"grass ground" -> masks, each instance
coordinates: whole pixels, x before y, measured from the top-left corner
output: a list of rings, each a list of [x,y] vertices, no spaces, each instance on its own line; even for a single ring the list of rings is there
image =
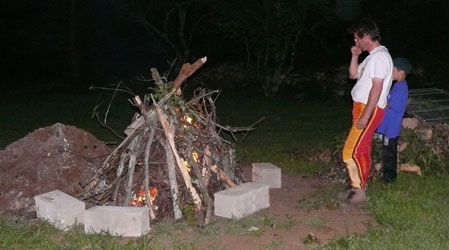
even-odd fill
[[[316,150],[328,149],[333,150],[334,140],[347,130],[350,114],[350,101],[330,101],[304,100],[288,98],[231,98],[231,93],[224,92],[217,104],[218,116],[222,124],[234,126],[247,126],[262,117],[266,117],[246,139],[236,143],[238,158],[241,162],[258,161],[269,161],[285,167],[284,171],[290,171],[300,173],[312,173],[323,167],[309,161],[308,156]],[[380,225],[364,235],[341,239],[327,245],[324,249],[449,249],[449,188],[447,176],[430,175],[421,177],[409,175],[400,175],[397,182],[388,186],[375,182],[369,185],[369,208]],[[57,122],[75,126],[89,131],[103,141],[119,141],[106,130],[100,127],[91,117],[93,107],[109,98],[96,92],[80,93],[5,96],[0,99],[0,149],[37,128],[53,124]],[[79,227],[63,233],[42,222],[25,223],[2,220],[0,224],[0,249],[163,249],[164,241],[172,241],[172,249],[197,249],[194,242],[184,242],[178,238],[176,231],[191,230],[187,224],[178,224],[162,223],[152,231],[152,237],[126,241],[116,237],[96,235],[84,235]],[[126,102],[126,98],[122,96],[114,102],[109,115],[109,123],[119,131],[127,126],[134,111]],[[277,218],[258,218],[251,217],[241,220],[209,225],[202,236],[207,237],[207,233],[217,233],[225,230],[238,231],[246,225],[263,225]],[[273,244],[266,249],[277,249]],[[320,222],[311,221],[314,225]]]
[[[448,176],[428,176],[420,177],[409,175],[401,175],[397,182],[388,186],[376,182],[371,185],[368,194],[370,198],[369,207],[380,226],[369,231],[366,235],[360,236],[355,236],[339,240],[325,247],[326,250],[349,249],[361,249],[384,250],[433,249],[438,250],[449,249],[449,195]]]

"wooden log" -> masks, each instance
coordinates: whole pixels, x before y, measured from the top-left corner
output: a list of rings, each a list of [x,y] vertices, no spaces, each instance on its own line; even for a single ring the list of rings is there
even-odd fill
[[[128,136],[134,131],[142,127],[142,126],[145,122],[143,115],[138,117],[124,130],[124,133]]]
[[[103,179],[109,172],[112,169],[116,166],[116,162],[120,159],[120,157],[123,152],[141,131],[141,129],[135,130],[122,141],[108,156],[103,163],[101,168],[99,169],[88,183],[86,187],[84,187],[84,192],[81,193],[75,196],[85,198]]]
[[[182,214],[181,210],[179,206],[179,193],[177,180],[176,178],[175,163],[171,149],[168,141],[164,142],[166,143],[162,143],[166,153],[167,170],[169,181],[171,194],[173,199],[174,217],[176,220],[182,218]]]
[[[405,128],[408,128],[413,130],[417,128],[420,124],[419,120],[418,120],[415,118],[403,118],[402,122],[402,126]]]
[[[227,152],[223,149],[221,150],[222,154],[221,167],[222,171],[227,174],[230,178],[230,179],[234,179],[235,160],[234,159],[234,152],[232,148],[229,148]]]
[[[196,71],[207,61],[207,57],[204,57],[199,59],[192,64],[188,63],[184,63],[182,66],[180,71],[178,75],[175,79],[174,81],[174,85],[173,90],[176,91],[181,86],[184,81]]]
[[[212,155],[208,145],[207,144],[204,150],[204,154],[205,156],[203,160],[204,162],[204,166],[202,175],[205,185],[207,186],[209,185],[210,177],[210,166],[214,165],[213,164],[211,159]]]
[[[121,176],[124,169],[124,165],[126,160],[126,155],[124,154],[122,154],[120,158],[119,165],[116,174],[116,179],[117,181],[113,195],[113,199],[115,206],[117,203],[118,197],[121,181]]]
[[[126,186],[126,190],[125,197],[123,202],[123,206],[128,206],[132,195],[133,187],[134,172],[136,163],[136,158],[135,145],[136,147],[138,137],[136,137],[130,144],[129,148],[130,152],[130,158],[128,164],[128,181]]]
[[[212,213],[213,203],[211,198],[208,193],[208,190],[203,181],[201,172],[200,167],[194,160],[192,155],[190,154],[189,162],[194,170],[195,175],[196,175],[199,187],[206,203],[206,211],[205,215],[204,222],[205,225],[209,224],[210,218]]]
[[[422,140],[426,140],[427,141],[432,139],[433,135],[433,133],[432,129],[428,129],[424,128],[426,129],[416,129],[415,132]]]
[[[216,173],[222,181],[223,180],[228,186],[233,187],[237,185],[221,170],[215,165],[214,164],[211,168],[212,172]]]
[[[401,164],[399,167],[399,171],[404,172],[414,173],[421,176],[422,174],[420,167],[417,166],[412,164]]]
[[[167,140],[168,141],[173,154],[177,165],[180,172],[183,178],[187,188],[191,195],[196,208],[198,211],[201,210],[202,204],[201,199],[198,194],[196,190],[193,186],[189,174],[182,161],[177,151],[174,139],[174,131],[173,127],[169,124],[167,116],[163,113],[161,108],[157,106],[156,110],[160,121],[164,130]]]
[[[398,146],[397,150],[398,152],[402,152],[407,148],[408,144],[408,142],[406,141],[400,141],[402,142],[398,142]]]
[[[197,70],[207,61],[207,57],[204,57],[199,59],[193,64],[192,65],[188,63],[183,64],[182,68],[181,68],[180,72],[174,81],[173,88],[169,93],[165,95],[165,97],[161,99],[158,103],[160,105],[164,103],[174,94],[181,95],[181,93],[179,89],[183,82]],[[161,84],[157,82],[162,80],[159,75],[155,69],[153,70],[152,68],[153,78],[156,82],[156,84]],[[159,90],[163,90],[162,85],[161,85]]]
[[[146,203],[149,208],[150,212],[150,217],[153,221],[156,217],[151,203],[151,200],[149,188],[149,158],[151,146],[153,142],[156,129],[156,125],[154,123],[152,127],[151,125],[151,129],[149,137],[145,148],[144,163],[144,173],[145,177],[144,182],[145,195]]]
[[[193,152],[192,145],[193,141],[192,134],[188,133],[186,136],[187,143],[186,148],[187,146],[188,163],[193,169],[196,176],[197,183],[200,189],[200,191],[206,204],[206,210],[204,218],[204,223],[205,225],[209,224],[210,218],[212,213],[213,203],[213,202],[209,195],[207,187],[204,182],[202,176],[201,169],[202,167],[198,164],[199,158],[195,159]]]

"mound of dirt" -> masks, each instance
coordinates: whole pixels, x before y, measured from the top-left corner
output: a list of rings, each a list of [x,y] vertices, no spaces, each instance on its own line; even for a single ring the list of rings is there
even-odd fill
[[[0,151],[0,216],[7,217],[13,217],[21,219],[35,216],[34,196],[57,189],[70,195],[74,195],[82,191],[82,187],[92,176],[109,152],[109,148],[91,134],[81,129],[71,126],[57,123],[51,126],[37,129],[21,139],[9,145],[5,149]]]

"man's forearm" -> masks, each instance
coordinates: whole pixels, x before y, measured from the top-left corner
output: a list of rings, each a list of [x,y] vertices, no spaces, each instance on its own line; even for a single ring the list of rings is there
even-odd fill
[[[376,106],[379,100],[382,90],[382,83],[374,83],[374,81],[373,80],[373,85],[370,91],[367,104],[366,104],[364,112],[362,115],[364,117],[368,118],[371,116],[372,112]]]
[[[358,56],[352,56],[349,68],[349,78],[352,79],[357,79],[358,75]]]

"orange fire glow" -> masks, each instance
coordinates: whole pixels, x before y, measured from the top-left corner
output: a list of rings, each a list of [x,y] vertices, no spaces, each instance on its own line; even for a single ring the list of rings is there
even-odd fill
[[[192,124],[193,120],[192,118],[185,115],[184,114],[183,119],[190,124]]]
[[[142,206],[146,205],[145,189],[143,187],[142,190],[141,188],[135,197],[134,196],[133,202],[132,202],[134,206]],[[149,190],[150,204],[152,205],[154,200],[155,200],[158,193],[158,189],[155,187],[150,187]]]
[[[197,128],[201,128],[201,127],[198,123],[194,123],[194,122],[193,118],[190,117],[186,115],[184,115],[182,119],[188,123],[192,125]],[[187,128],[187,126],[185,125],[182,126],[185,128]]]

